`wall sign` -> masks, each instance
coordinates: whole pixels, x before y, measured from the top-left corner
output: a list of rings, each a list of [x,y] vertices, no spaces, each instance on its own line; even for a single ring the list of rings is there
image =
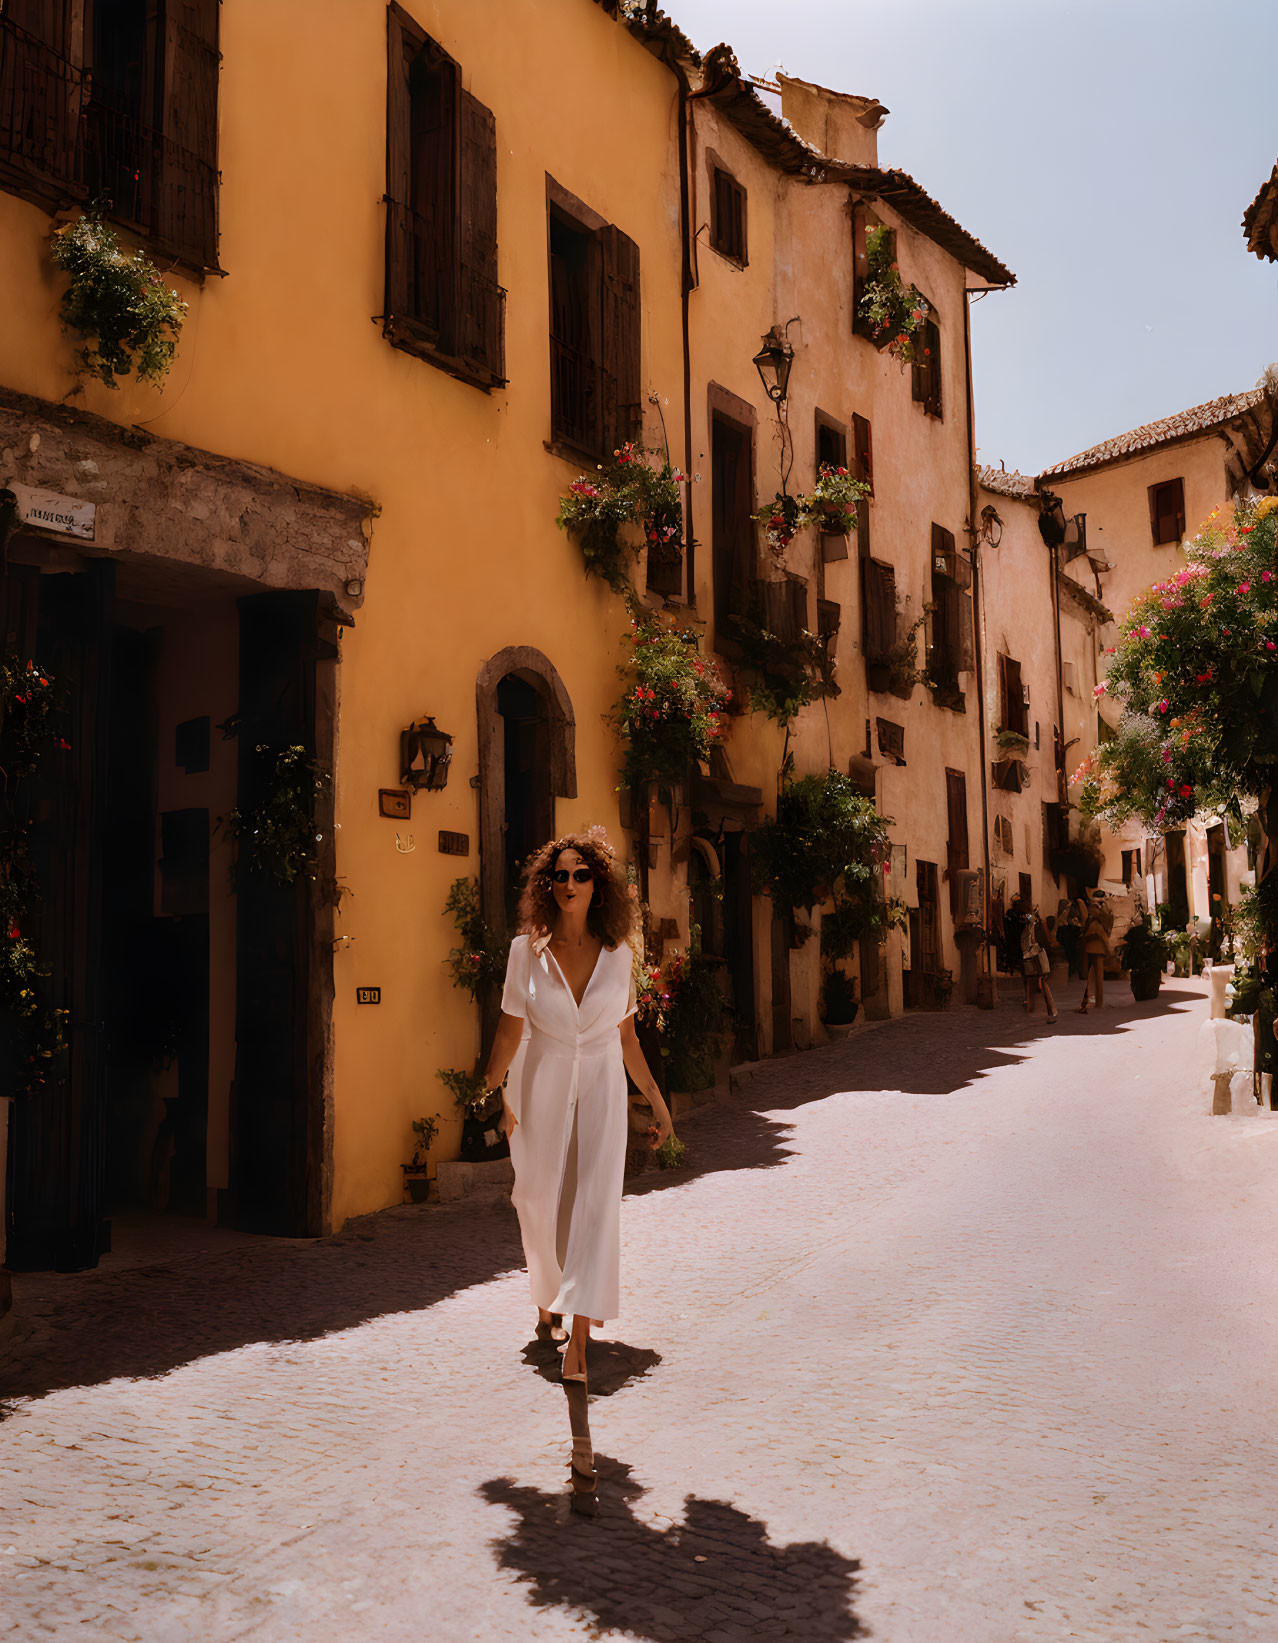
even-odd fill
[[[379,814],[384,817],[403,819],[411,819],[411,798],[407,790],[379,789]]]
[[[356,988],[356,1004],[379,1005],[381,1000],[381,991],[380,986],[366,986]]]
[[[27,525],[90,541],[94,540],[96,504],[79,499],[14,483],[8,487],[15,497],[19,516]]]
[[[438,835],[438,849],[441,854],[465,857],[469,855],[470,842],[468,833],[441,830]]]

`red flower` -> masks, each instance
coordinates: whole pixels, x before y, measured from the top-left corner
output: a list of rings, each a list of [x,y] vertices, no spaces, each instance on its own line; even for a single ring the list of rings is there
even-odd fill
[[[1183,799],[1192,797],[1193,791],[1192,785],[1185,784],[1180,787],[1180,795]]]
[[[8,933],[9,939],[14,940],[20,939],[20,931],[16,921],[11,921],[10,927]]]

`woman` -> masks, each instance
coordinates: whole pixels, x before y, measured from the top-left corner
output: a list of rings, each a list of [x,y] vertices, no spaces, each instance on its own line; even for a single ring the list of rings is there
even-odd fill
[[[1064,897],[1059,901],[1056,924],[1057,936],[1066,953],[1067,963],[1067,979],[1078,973],[1081,977],[1082,969],[1079,953],[1082,926],[1085,914],[1085,903],[1078,897]]]
[[[1050,943],[1050,933],[1045,926],[1037,907],[1030,907],[1022,931],[1022,971],[1025,983],[1025,1006],[1027,1013],[1033,1013],[1035,998],[1040,991],[1045,1000],[1048,1023],[1055,1023],[1058,1014],[1048,980],[1050,972],[1050,958],[1047,950]]]
[[[1106,921],[1097,903],[1088,896],[1086,900],[1086,911],[1080,937],[1081,959],[1083,970],[1083,994],[1078,1013],[1088,1013],[1088,988],[1093,991],[1097,1008],[1104,1007],[1104,963],[1111,951]]]
[[[633,902],[601,828],[565,836],[540,848],[526,863],[519,912],[520,932],[512,942],[498,1027],[485,1077],[491,1089],[510,1076],[503,1097],[503,1116],[516,1176],[514,1195],[541,1338],[567,1339],[561,1372],[565,1381],[586,1381],[586,1350],[590,1328],[618,1315],[619,1306],[620,1205],[628,1128],[627,1072],[652,1106],[658,1145],[672,1134],[671,1116],[637,1044],[632,949]],[[570,1337],[560,1328],[565,1313],[573,1315]]]

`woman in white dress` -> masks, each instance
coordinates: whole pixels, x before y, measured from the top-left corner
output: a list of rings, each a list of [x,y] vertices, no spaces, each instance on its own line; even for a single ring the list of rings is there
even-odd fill
[[[485,1075],[490,1089],[508,1080],[503,1095],[504,1122],[516,1175],[514,1194],[534,1302],[539,1310],[538,1332],[565,1341],[562,1378],[585,1382],[589,1327],[617,1316],[619,1308],[620,1208],[628,1127],[627,1072],[652,1106],[658,1145],[672,1133],[671,1116],[637,1042],[631,938],[633,903],[601,828],[556,839],[535,852],[526,864],[519,913],[520,933],[512,940],[499,1023]],[[564,1314],[573,1315],[570,1336],[561,1327]]]

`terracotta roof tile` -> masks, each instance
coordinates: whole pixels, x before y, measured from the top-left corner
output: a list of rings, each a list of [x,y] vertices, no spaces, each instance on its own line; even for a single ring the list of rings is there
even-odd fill
[[[1094,468],[1199,434],[1213,430],[1253,407],[1263,398],[1263,390],[1258,388],[1237,394],[1226,395],[1116,436],[1044,470],[1041,477],[1065,476]]]
[[[1009,471],[987,465],[980,465],[977,470],[978,484],[985,490],[1011,498],[1032,501],[1037,495],[1035,479],[1014,470]]]

